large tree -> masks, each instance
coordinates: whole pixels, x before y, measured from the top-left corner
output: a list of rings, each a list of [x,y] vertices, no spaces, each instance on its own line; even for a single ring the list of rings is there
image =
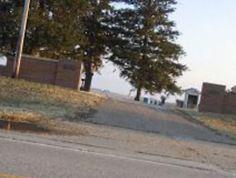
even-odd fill
[[[108,0],[98,1],[100,0],[59,0],[55,1],[49,0],[37,0],[35,1],[31,1],[30,11],[25,42],[24,49],[24,53],[32,55],[55,58],[68,58],[76,60],[82,60],[84,65],[85,74],[86,74],[84,90],[90,91],[93,74],[102,64],[102,56],[107,54],[107,50],[106,43],[108,35],[108,27],[105,21],[109,15],[110,5]],[[14,53],[19,29],[19,19],[22,9],[22,3],[15,4],[13,1],[6,7],[2,5],[2,9],[8,9],[3,12],[5,20],[1,19],[0,22],[2,29],[0,32],[1,36],[0,43],[5,45],[1,45],[1,48],[8,52]]]
[[[16,46],[17,37],[19,28],[18,24],[20,15],[20,7],[22,7],[22,2],[18,1],[2,1],[0,4],[0,48],[0,52],[7,53],[13,53],[14,50]]]
[[[50,57],[55,59],[60,58],[79,59],[83,52],[75,47],[86,42],[83,31],[84,30],[81,18],[85,13],[89,7],[87,2],[83,0],[72,0],[68,1],[62,0],[53,1],[47,0],[40,0],[36,1],[32,1],[30,9],[30,13],[26,36],[24,49],[26,54],[37,55],[46,57]]]
[[[68,1],[60,0],[55,1],[45,0],[38,0],[34,1],[31,1],[28,23],[24,48],[24,53],[35,55],[41,55],[49,57],[61,57],[65,55],[69,55],[73,52],[75,44],[81,41],[82,31],[80,34],[80,27],[78,19],[79,14],[84,14],[82,13],[84,6],[85,2],[82,0],[72,0]],[[1,51],[7,53],[14,54],[15,49],[19,32],[20,18],[22,13],[23,1],[9,1],[7,4],[3,3],[0,4],[1,12],[1,18],[0,22],[1,28],[0,35]]]
[[[131,8],[126,8],[115,10],[113,29],[113,35],[111,47],[113,55],[110,59],[114,64],[118,66],[121,72],[121,76],[125,78],[137,89],[135,100],[140,100],[141,92],[143,89],[152,94],[158,92],[163,92],[163,91],[172,93],[179,92],[180,88],[176,84],[176,77],[180,76],[186,68],[186,66],[181,64],[179,60],[183,53],[182,47],[176,43],[176,39],[180,33],[175,30],[175,23],[169,19],[169,14],[175,11],[173,5],[177,4],[175,0],[137,0],[135,1],[124,1],[133,5]]]
[[[85,30],[84,29],[84,34],[87,40],[85,41],[87,42],[80,46],[84,52],[83,62],[84,66],[85,74],[85,81],[84,88],[82,88],[86,91],[90,91],[91,87],[92,79],[95,71],[97,71],[102,64],[103,55],[104,57],[108,52],[106,43],[108,38],[109,30],[108,26],[107,25],[107,17],[108,19],[111,6],[110,8],[109,0],[102,0],[104,1],[96,0],[88,0],[89,6],[89,8],[82,20],[83,26]]]

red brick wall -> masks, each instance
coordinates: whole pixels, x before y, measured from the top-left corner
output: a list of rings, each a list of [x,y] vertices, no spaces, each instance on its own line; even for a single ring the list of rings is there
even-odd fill
[[[45,59],[41,58],[37,58],[29,56],[23,56],[22,60],[19,77],[30,81],[48,84],[51,84],[70,88],[75,89],[79,89],[80,82],[81,66],[81,62],[77,61],[59,60]],[[13,57],[8,57],[7,67],[1,66],[0,67],[0,75],[10,77],[12,72],[13,62]]]
[[[223,111],[223,104],[226,87],[226,86],[221,85],[217,85],[208,83],[203,83],[202,89],[201,98],[199,109],[200,112],[207,112],[222,113]]]
[[[236,114],[236,94],[234,93],[227,93],[226,90],[226,86],[213,84],[207,83],[203,83],[201,101],[200,100],[199,111],[202,112],[209,112],[227,114]]]
[[[236,114],[236,93],[235,93],[229,92],[231,93],[227,93],[225,94],[224,107],[223,106],[224,113],[231,114]]]
[[[80,88],[80,82],[77,82],[81,80],[80,78],[81,76],[81,63],[76,61],[60,60],[57,67],[57,74],[55,80],[55,85],[62,86],[62,87],[66,87],[78,89]]]
[[[48,84],[54,84],[55,80],[55,77],[57,69],[57,62],[55,61],[49,60],[51,61],[43,60],[36,60],[28,58],[24,58],[24,61],[22,62],[20,74],[20,78],[22,78],[31,81]]]

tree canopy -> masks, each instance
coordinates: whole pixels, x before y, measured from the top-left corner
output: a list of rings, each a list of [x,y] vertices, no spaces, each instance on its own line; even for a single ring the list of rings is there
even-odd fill
[[[175,28],[175,23],[169,19],[169,14],[175,11],[173,6],[177,3],[173,0],[141,0],[137,1],[125,1],[135,6],[132,8],[125,8],[116,10],[114,18],[113,30],[112,53],[111,61],[117,66],[118,66],[121,72],[121,76],[125,78],[133,86],[137,89],[137,93],[136,100],[140,100],[141,90],[144,89],[150,93],[163,92],[168,92],[172,93],[179,92],[180,88],[176,84],[176,77],[181,76],[184,70],[186,70],[186,66],[181,64],[179,60],[184,53],[181,46],[176,43],[179,32]]]
[[[38,0],[34,1],[31,1],[30,10],[27,29],[24,48],[24,53],[32,55],[54,58],[65,58],[79,60],[83,60],[86,77],[85,88],[88,92],[90,90],[93,73],[95,71],[102,65],[102,55],[106,55],[106,45],[105,45],[107,33],[106,26],[104,22],[108,14],[110,7],[109,0],[97,1],[99,0],[59,0],[55,1],[47,0]],[[22,1],[11,1],[8,3],[0,4],[1,12],[2,17],[0,21],[0,43],[1,45],[0,50],[5,53],[14,54],[15,49],[16,47],[19,30],[20,18],[23,5]]]
[[[178,61],[184,53],[182,48],[176,41],[179,34],[175,27],[175,23],[168,17],[175,9],[176,0],[105,0],[101,1],[97,0],[36,0],[31,2],[30,11],[24,49],[24,53],[39,56],[54,58],[63,58],[83,61],[85,74],[85,83],[84,90],[90,91],[93,73],[101,67],[105,56],[117,66],[121,71],[120,75],[126,79],[133,86],[137,89],[137,93],[136,100],[139,100],[142,90],[145,90],[152,94],[158,92],[167,92],[174,93],[180,90],[176,83],[176,78],[182,75],[187,67]],[[4,53],[14,54],[19,30],[20,18],[22,11],[23,1],[18,0],[5,3],[0,3],[0,14],[2,18],[0,20],[0,51]],[[112,8],[111,2],[122,2],[132,6],[132,8]]]

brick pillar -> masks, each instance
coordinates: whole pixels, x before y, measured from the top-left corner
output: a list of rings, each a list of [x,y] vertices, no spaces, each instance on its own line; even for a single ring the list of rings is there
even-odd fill
[[[201,99],[199,109],[200,112],[208,112],[219,113],[223,113],[224,97],[225,99],[226,86],[222,85],[219,85],[207,83],[203,83],[202,90]]]
[[[82,71],[81,62],[79,61],[65,60],[61,60],[58,62],[57,71],[55,82],[55,85],[62,86],[62,87],[66,87],[74,89],[79,90],[80,86],[81,78],[81,69]]]

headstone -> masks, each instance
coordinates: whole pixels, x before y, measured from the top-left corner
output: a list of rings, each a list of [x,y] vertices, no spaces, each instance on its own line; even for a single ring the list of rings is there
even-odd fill
[[[236,86],[232,87],[231,91],[234,93],[236,93]]]
[[[149,102],[149,100],[146,96],[143,100],[144,103],[148,104]]]
[[[0,66],[7,66],[7,57],[3,55],[0,54]]]

